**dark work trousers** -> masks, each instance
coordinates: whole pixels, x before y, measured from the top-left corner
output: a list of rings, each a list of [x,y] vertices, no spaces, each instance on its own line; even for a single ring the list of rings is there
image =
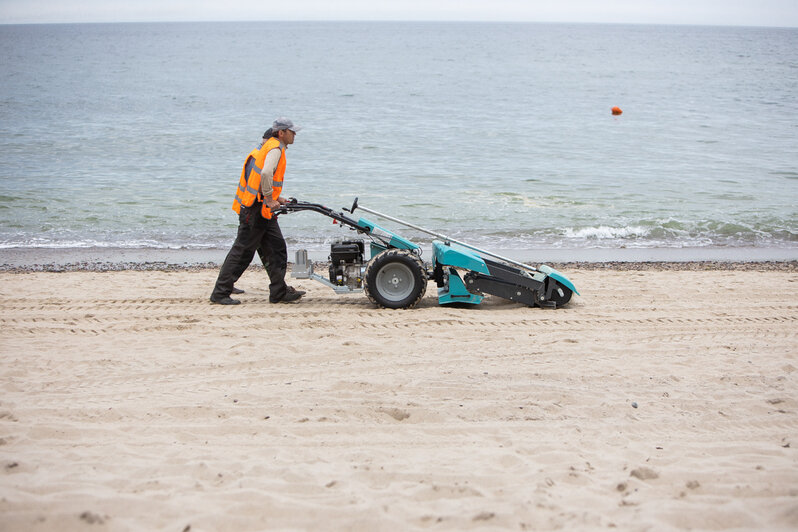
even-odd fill
[[[227,297],[231,294],[234,284],[248,267],[257,250],[270,278],[270,302],[281,301],[287,290],[285,279],[287,264],[287,247],[276,217],[265,219],[260,215],[261,203],[256,203],[251,208],[242,207],[239,216],[239,226],[237,236],[220,270],[211,298],[217,300]]]
[[[254,251],[249,251],[243,255],[238,270],[234,274],[234,283],[238,281],[238,280],[251,263],[254,257]],[[264,249],[259,245],[257,252],[264,268],[268,273],[268,258]]]

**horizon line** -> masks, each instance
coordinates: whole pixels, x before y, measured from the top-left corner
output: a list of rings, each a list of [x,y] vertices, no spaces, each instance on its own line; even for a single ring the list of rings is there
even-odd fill
[[[526,20],[505,20],[501,19],[489,20],[454,19],[376,19],[270,19],[254,20],[230,19],[214,20],[202,19],[168,20],[118,20],[114,21],[102,20],[72,21],[32,21],[10,22],[0,21],[0,26],[43,25],[113,24],[169,24],[192,23],[308,23],[431,23],[516,24],[607,25],[648,26],[677,26],[700,27],[755,28],[792,29],[798,29],[798,25],[792,26],[786,26],[763,24],[744,24],[684,22],[651,22],[629,21],[618,22],[600,21],[554,21]]]

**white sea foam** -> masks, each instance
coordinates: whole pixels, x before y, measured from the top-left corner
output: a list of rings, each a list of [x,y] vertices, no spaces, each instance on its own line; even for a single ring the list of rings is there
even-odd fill
[[[650,234],[650,229],[640,226],[618,227],[600,226],[595,227],[573,228],[568,228],[563,231],[566,238],[597,240],[609,240],[635,238],[644,238]]]

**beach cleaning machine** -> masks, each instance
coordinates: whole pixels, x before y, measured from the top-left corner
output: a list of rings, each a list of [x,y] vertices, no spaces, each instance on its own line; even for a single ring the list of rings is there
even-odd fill
[[[526,305],[547,308],[558,308],[568,303],[576,289],[571,281],[551,267],[544,265],[534,267],[500,256],[359,205],[356,197],[350,209],[342,209],[352,215],[358,209],[436,237],[432,242],[432,262],[428,266],[421,258],[421,247],[407,239],[364,218],[355,219],[320,204],[301,201],[292,198],[288,203],[273,210],[275,215],[304,211],[313,211],[329,217],[336,222],[370,238],[369,260],[365,260],[366,252],[364,240],[350,239],[336,241],[331,244],[328,278],[314,273],[313,263],[307,258],[307,250],[297,250],[291,276],[300,279],[313,279],[330,287],[337,293],[365,292],[370,301],[379,306],[393,309],[414,307],[424,295],[429,280],[435,280],[438,287],[438,304],[480,304],[486,293]]]

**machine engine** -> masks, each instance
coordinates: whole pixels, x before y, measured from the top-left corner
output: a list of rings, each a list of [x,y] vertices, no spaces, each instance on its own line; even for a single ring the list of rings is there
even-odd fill
[[[363,274],[365,267],[364,260],[364,241],[358,241],[348,240],[346,241],[338,241],[331,244],[329,275],[329,279],[332,284],[338,286],[345,286],[352,290],[363,288]]]

